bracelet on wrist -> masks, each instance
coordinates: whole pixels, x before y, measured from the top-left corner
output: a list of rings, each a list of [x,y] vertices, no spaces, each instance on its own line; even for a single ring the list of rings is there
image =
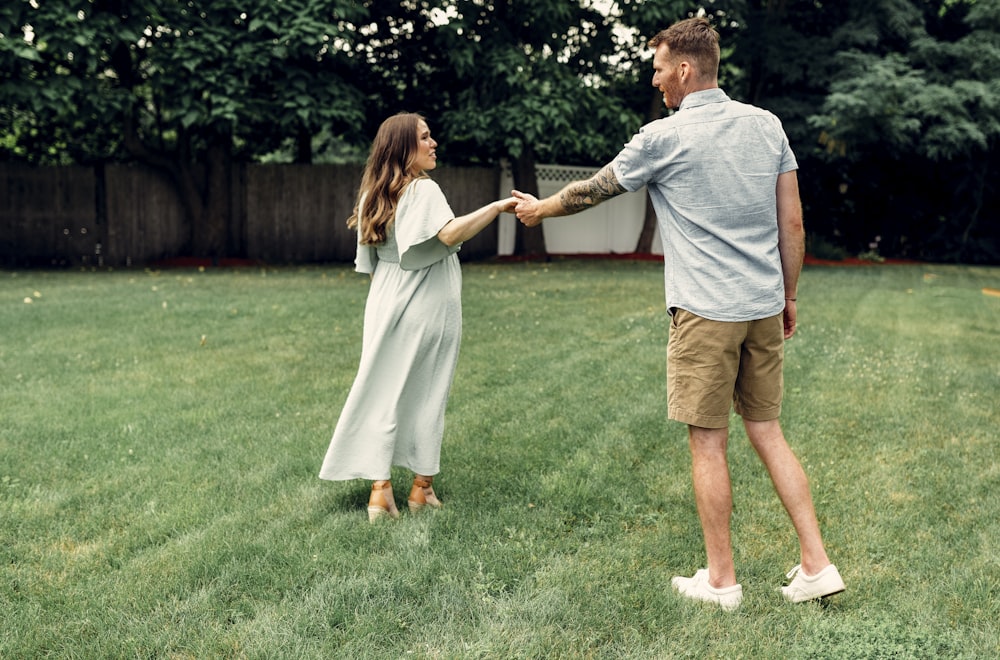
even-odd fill
[[[793,298],[795,297],[791,298],[785,298],[786,301],[797,301],[797,298]]]

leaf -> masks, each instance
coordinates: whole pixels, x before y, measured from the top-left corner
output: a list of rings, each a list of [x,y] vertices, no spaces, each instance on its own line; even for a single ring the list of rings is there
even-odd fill
[[[189,110],[180,119],[182,125],[185,129],[189,129],[198,123],[202,114],[194,110]]]

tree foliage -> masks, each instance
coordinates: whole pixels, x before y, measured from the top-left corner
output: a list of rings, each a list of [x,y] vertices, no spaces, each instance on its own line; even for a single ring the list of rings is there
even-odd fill
[[[0,8],[0,28],[4,35],[0,48],[5,74],[2,79],[5,109],[49,129],[64,130],[79,138],[85,130],[111,127],[87,154],[94,158],[124,157],[121,125],[131,115],[141,144],[150,149],[185,151],[196,157],[218,136],[233,136],[236,154],[254,155],[272,146],[274,138],[333,124],[349,132],[363,117],[362,102],[352,80],[356,74],[344,52],[350,48],[352,20],[364,19],[366,9],[349,0],[245,0],[186,0],[178,3],[149,0],[77,0],[40,2],[19,0]],[[44,161],[45,152],[24,148],[19,154]]]
[[[828,92],[817,112],[808,117],[809,125],[818,132],[824,163],[839,172],[842,204],[832,203],[830,225],[835,235],[854,246],[881,236],[882,248],[893,255],[971,261],[1000,259],[997,226],[997,151],[1000,134],[1000,1],[988,0],[913,3],[902,0],[886,0],[876,3],[850,3],[847,19],[836,35],[840,43],[831,60],[837,64]]]

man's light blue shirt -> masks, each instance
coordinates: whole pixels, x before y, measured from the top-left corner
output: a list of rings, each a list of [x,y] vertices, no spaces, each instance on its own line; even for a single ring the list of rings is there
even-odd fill
[[[646,184],[658,219],[665,263],[665,289],[667,309],[680,308],[711,320],[739,322],[771,317],[784,310],[784,288],[778,245],[776,186],[778,175],[798,168],[779,119],[766,110],[732,100],[719,88],[687,94],[675,114],[647,124],[628,142],[612,163],[617,179],[626,190],[636,191]]]

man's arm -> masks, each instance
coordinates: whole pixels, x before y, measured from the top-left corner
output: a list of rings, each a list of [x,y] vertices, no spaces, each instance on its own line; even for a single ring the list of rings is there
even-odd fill
[[[795,333],[797,318],[796,300],[798,279],[803,264],[805,249],[803,215],[796,174],[794,170],[779,175],[776,187],[778,238],[778,246],[783,276],[785,301],[784,322],[785,330],[784,335],[787,340]]]
[[[515,212],[520,221],[525,225],[530,227],[539,224],[544,218],[571,215],[595,206],[608,199],[628,191],[620,183],[614,173],[612,165],[608,164],[588,180],[577,181],[568,184],[558,193],[542,200],[516,190],[511,192],[518,200]]]

